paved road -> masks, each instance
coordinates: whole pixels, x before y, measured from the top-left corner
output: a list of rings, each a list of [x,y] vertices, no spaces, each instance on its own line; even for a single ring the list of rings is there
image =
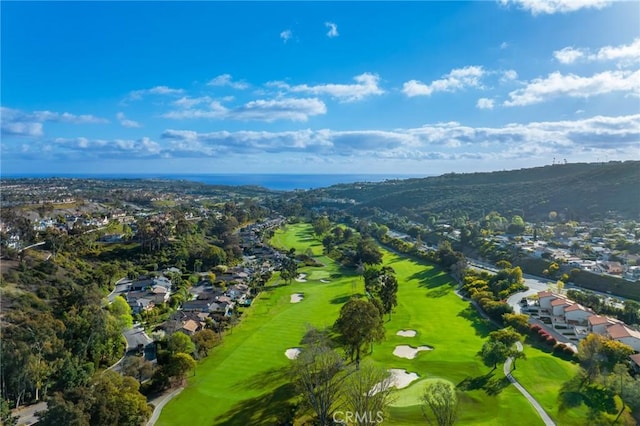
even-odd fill
[[[107,296],[110,304],[118,295],[125,295],[129,289],[130,285],[132,281],[126,278],[122,278],[116,282],[114,290]]]
[[[47,410],[47,402],[41,402],[36,404],[21,408],[12,412],[12,416],[18,417],[18,425],[30,426],[36,424],[39,419],[34,413]]]
[[[511,371],[511,367],[513,360],[510,356],[504,364],[503,371],[508,380],[512,383],[531,404],[538,413],[542,419],[546,426],[555,426],[556,424],[532,395],[512,376]],[[523,351],[522,343],[518,342],[516,343],[518,351]]]

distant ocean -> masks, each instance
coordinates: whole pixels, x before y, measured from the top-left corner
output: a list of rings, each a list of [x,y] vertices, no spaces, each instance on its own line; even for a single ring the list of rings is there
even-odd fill
[[[303,190],[327,187],[335,184],[365,182],[381,182],[386,180],[405,179],[427,177],[427,175],[393,174],[168,174],[164,175],[144,174],[16,174],[2,176],[2,178],[48,178],[52,177],[69,178],[123,179],[155,179],[184,180],[215,185],[241,186],[248,185],[260,186],[273,190],[287,191],[299,189]]]

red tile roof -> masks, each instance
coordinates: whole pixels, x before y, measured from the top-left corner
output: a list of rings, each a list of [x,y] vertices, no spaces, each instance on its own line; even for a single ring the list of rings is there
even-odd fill
[[[551,301],[551,306],[559,306],[567,304],[573,304],[573,302],[563,298],[558,298],[556,299]]]
[[[631,355],[628,357],[639,366],[640,366],[640,353],[635,354]]]
[[[538,292],[538,298],[542,298],[546,297],[555,296],[555,294],[549,291],[542,291]]]
[[[610,320],[607,317],[598,315],[593,315],[588,318],[588,322],[592,325],[596,325],[605,324]]]
[[[588,310],[582,306],[578,304],[574,304],[570,306],[569,306],[563,311],[568,312],[579,310],[581,310],[587,312],[588,312]]]
[[[616,324],[607,328],[607,332],[611,338],[616,339],[631,337],[635,338],[640,339],[640,332],[631,329],[621,324]]]

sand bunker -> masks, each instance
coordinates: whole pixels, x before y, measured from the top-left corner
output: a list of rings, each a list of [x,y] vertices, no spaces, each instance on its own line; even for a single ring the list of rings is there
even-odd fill
[[[306,278],[307,276],[307,274],[301,273],[303,274],[299,274],[295,279],[295,281],[300,282],[307,282]]]
[[[329,283],[330,281],[325,279],[321,279],[320,282],[325,283]]]
[[[415,337],[417,333],[416,330],[399,330],[396,334],[403,337]]]
[[[432,350],[433,348],[429,346],[420,346],[416,348],[412,347],[408,345],[398,345],[394,350],[393,354],[399,357],[410,359],[414,359],[417,356],[418,352],[423,351]]]
[[[302,293],[295,293],[293,294],[292,294],[290,299],[290,303],[298,303],[303,300],[304,296],[304,294]]]
[[[394,387],[398,389],[402,389],[407,387],[414,381],[418,379],[419,377],[417,373],[410,373],[403,369],[388,369],[391,376],[389,381],[383,382],[376,384],[371,390],[369,394],[374,395],[377,393],[390,387]]]
[[[299,348],[290,348],[285,351],[285,355],[288,359],[293,360],[297,358],[301,351],[301,349]]]

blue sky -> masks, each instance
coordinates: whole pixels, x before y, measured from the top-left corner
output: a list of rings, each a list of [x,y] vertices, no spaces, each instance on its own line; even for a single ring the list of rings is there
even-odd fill
[[[640,159],[640,2],[612,2],[601,0],[504,0],[476,2],[42,2],[1,2],[1,174],[34,173],[338,173],[432,174],[513,169],[554,163]]]

